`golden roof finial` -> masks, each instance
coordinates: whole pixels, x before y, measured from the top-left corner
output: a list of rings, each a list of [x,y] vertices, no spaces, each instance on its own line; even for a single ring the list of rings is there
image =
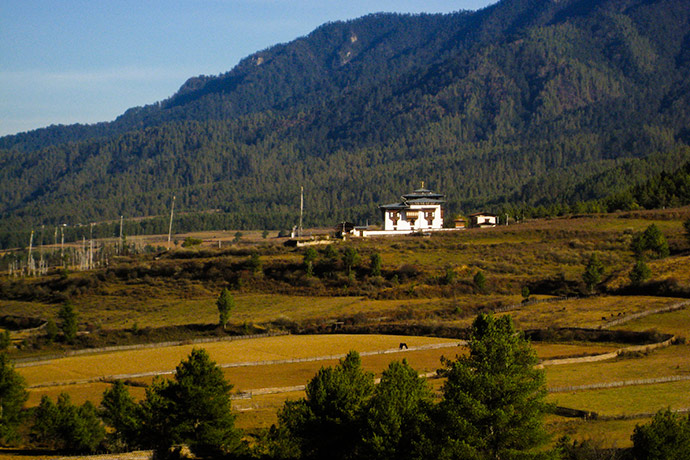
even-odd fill
[[[424,186],[424,181],[421,181],[421,187],[423,190]]]

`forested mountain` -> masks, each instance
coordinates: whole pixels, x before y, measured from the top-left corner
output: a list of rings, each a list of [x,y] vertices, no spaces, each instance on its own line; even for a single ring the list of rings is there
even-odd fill
[[[447,195],[451,212],[467,212],[483,206],[534,205],[602,198],[687,162],[690,152],[690,0],[504,0],[484,10],[443,15],[375,14],[351,21],[325,24],[304,38],[254,53],[224,75],[189,79],[176,94],[158,104],[131,109],[111,123],[56,127],[0,138],[0,245],[16,245],[32,226],[69,224],[165,213],[174,194],[180,211],[222,210],[222,220],[214,213],[214,225],[285,228],[296,223],[300,185],[305,187],[306,224],[327,226],[342,220],[379,222],[377,204],[394,201],[424,180],[427,186]],[[196,226],[212,225],[199,219]]]

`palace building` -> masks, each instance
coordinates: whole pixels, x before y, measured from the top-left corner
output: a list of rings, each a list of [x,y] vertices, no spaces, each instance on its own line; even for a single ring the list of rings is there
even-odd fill
[[[419,231],[438,230],[443,228],[444,212],[443,206],[445,202],[443,194],[436,193],[424,188],[424,184],[422,181],[422,187],[412,192],[402,196],[402,201],[398,203],[383,205],[380,206],[383,216],[383,230],[387,231],[414,232]]]

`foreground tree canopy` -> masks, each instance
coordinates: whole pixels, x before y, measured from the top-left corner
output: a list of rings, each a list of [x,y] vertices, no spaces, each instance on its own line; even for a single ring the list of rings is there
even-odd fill
[[[564,437],[553,450],[544,446],[548,438],[542,418],[551,408],[546,402],[545,378],[543,370],[536,368],[537,356],[522,333],[516,331],[510,316],[478,315],[471,328],[467,354],[444,360],[439,375],[445,378],[440,401],[436,401],[425,380],[404,360],[391,362],[376,386],[373,374],[364,370],[359,353],[352,351],[335,366],[321,368],[307,384],[304,398],[286,402],[278,414],[278,423],[252,443],[242,442],[242,434],[236,427],[230,397],[232,386],[224,378],[222,371],[203,349],[195,349],[177,367],[173,380],[158,379],[146,389],[145,399],[137,404],[122,383],[116,383],[104,393],[99,412],[91,403],[75,406],[65,393],[54,403],[46,396],[33,412],[33,432],[42,445],[73,452],[118,451],[137,449],[153,449],[157,458],[175,457],[182,446],[187,446],[197,458],[328,459],[416,460],[420,459],[497,460],[559,458],[565,460],[599,458],[606,452],[589,442],[572,442]],[[628,453],[637,460],[690,459],[690,417],[665,410],[658,413],[650,423],[636,427],[632,437],[633,447]],[[0,354],[0,400],[3,443],[15,435],[21,407],[26,398],[23,381],[18,377],[4,354]]]
[[[17,439],[18,435],[17,428],[22,420],[21,408],[28,398],[28,394],[25,389],[26,385],[24,380],[15,370],[7,354],[3,352],[0,355],[0,444]]]
[[[509,316],[495,318],[490,315],[480,315],[472,325],[469,355],[445,361],[445,367],[440,372],[447,380],[442,389],[443,399],[436,405],[426,384],[406,362],[393,362],[383,374],[380,384],[374,388],[372,375],[363,371],[358,353],[352,352],[334,368],[322,368],[308,384],[306,397],[296,401],[288,401],[279,415],[280,426],[273,428],[277,436],[280,455],[286,458],[337,458],[412,459],[433,458],[464,459],[497,459],[526,458],[544,455],[539,449],[549,439],[542,425],[542,417],[547,410],[544,371],[535,368],[537,361],[536,354],[524,336],[516,331]]]
[[[171,447],[184,444],[189,446],[192,452],[200,456],[218,456],[227,454],[237,449],[240,445],[240,434],[234,425],[235,417],[231,409],[230,391],[232,387],[224,378],[222,371],[210,358],[204,349],[194,349],[188,358],[177,366],[173,380],[156,380],[146,391],[146,398],[141,404],[142,418],[142,432],[145,445],[152,447],[159,453],[167,452]]]
[[[496,318],[490,315],[480,315],[473,323],[469,345],[470,352],[468,356],[460,356],[454,361],[447,361],[442,373],[447,379],[443,387],[443,399],[438,407],[440,444],[443,458],[467,458],[496,459],[523,458],[526,452],[542,445],[548,439],[542,424],[542,416],[547,410],[544,371],[535,368],[537,361],[536,353],[522,334],[516,331],[509,315]]]

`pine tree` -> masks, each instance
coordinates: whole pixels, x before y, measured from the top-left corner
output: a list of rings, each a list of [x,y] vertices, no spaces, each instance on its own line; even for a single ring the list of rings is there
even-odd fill
[[[380,253],[375,253],[371,255],[370,262],[370,270],[371,276],[381,276],[382,263],[382,259]]]
[[[176,368],[174,380],[160,380],[147,388],[146,398],[142,403],[142,431],[144,441],[160,454],[165,452],[174,445],[186,444],[195,455],[218,457],[237,451],[241,446],[240,433],[234,426],[235,417],[231,409],[230,391],[233,387],[225,379],[222,371],[210,358],[204,349],[194,349],[186,360],[182,361]]]
[[[286,444],[293,446],[300,458],[309,459],[317,459],[330,458],[335,460],[355,458],[356,450],[360,443],[361,418],[367,402],[374,390],[373,374],[362,370],[359,354],[352,351],[335,367],[321,368],[313,379],[307,385],[305,398],[295,401],[287,401],[278,414],[280,429]]]
[[[137,410],[137,404],[127,390],[122,381],[119,380],[114,383],[112,387],[104,391],[101,402],[100,413],[102,419],[108,426],[112,427],[114,431],[109,434],[110,445],[118,450],[129,450],[139,446],[139,426],[140,422]]]
[[[363,440],[364,458],[397,460],[418,458],[426,435],[426,431],[431,424],[431,409],[433,405],[433,396],[424,378],[419,377],[417,372],[404,361],[393,361],[383,373],[381,380],[367,406],[365,415]]]
[[[78,316],[74,307],[70,301],[66,301],[63,305],[58,313],[58,317],[60,320],[60,328],[66,341],[71,344],[75,341],[77,333],[78,323]]]
[[[447,379],[442,389],[443,398],[438,407],[438,419],[439,445],[443,458],[505,459],[521,457],[542,445],[548,438],[541,421],[547,409],[544,371],[536,368],[537,356],[524,336],[516,331],[509,316],[495,317],[482,314],[477,317],[472,325],[469,343],[469,356],[459,356],[455,361],[446,360],[444,369],[438,372]]]
[[[642,259],[638,259],[635,264],[629,275],[631,281],[633,285],[637,286],[647,280],[651,277],[651,271],[647,264]]]
[[[477,271],[473,278],[473,282],[476,288],[480,293],[484,293],[486,289],[486,279],[482,271]]]
[[[675,414],[668,409],[657,412],[650,423],[636,426],[631,438],[633,442],[633,453],[636,459],[653,460],[684,460],[690,458],[690,416]]]
[[[604,272],[604,265],[599,259],[596,253],[593,253],[590,257],[585,268],[582,278],[585,284],[588,291],[591,292],[593,291],[596,285],[600,283]]]
[[[229,315],[231,310],[235,307],[235,303],[234,299],[232,295],[228,289],[224,288],[218,298],[216,302],[217,307],[219,312],[219,324],[225,329],[229,320]]]
[[[14,369],[14,367],[8,355],[4,352],[0,354],[0,443],[15,441],[18,437],[17,429],[22,420],[22,408],[28,397],[25,381]]]
[[[342,256],[342,261],[345,266],[347,271],[348,277],[353,277],[353,267],[359,263],[360,258],[359,254],[356,249],[350,246],[345,249]]]

